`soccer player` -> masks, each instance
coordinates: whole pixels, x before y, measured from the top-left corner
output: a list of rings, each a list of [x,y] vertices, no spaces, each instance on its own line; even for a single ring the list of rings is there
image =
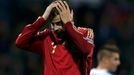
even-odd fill
[[[44,75],[88,75],[90,71],[92,61],[92,57],[94,46],[94,37],[93,30],[89,28],[85,28],[79,27],[80,28],[75,27],[73,20],[73,13],[70,9],[66,1],[56,1],[54,2],[53,2],[48,6],[43,15],[44,16],[40,16],[33,24],[28,24],[21,33],[16,40],[16,43],[17,47],[33,52],[40,54],[43,56],[44,64]],[[39,30],[46,22],[49,18],[53,9],[56,9],[55,13],[58,12],[57,16],[56,14],[55,16],[51,22],[52,29],[49,29],[45,28],[45,30],[40,32],[39,31]]]
[[[119,54],[120,54],[119,50],[116,45],[112,44],[113,45],[106,45],[102,48],[100,50],[98,53],[97,57],[98,61],[98,66],[95,68],[91,69],[90,75],[116,75],[114,73],[117,69],[117,68],[120,64],[120,58]]]

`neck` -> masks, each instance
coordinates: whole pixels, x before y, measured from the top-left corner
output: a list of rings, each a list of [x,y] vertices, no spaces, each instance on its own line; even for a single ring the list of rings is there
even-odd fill
[[[99,63],[98,67],[97,65],[97,69],[103,69],[108,70],[108,68],[107,64],[102,63]]]
[[[65,31],[63,30],[57,30],[59,31],[55,31],[56,35],[59,39],[62,39],[60,40],[64,42],[65,41],[67,36]]]

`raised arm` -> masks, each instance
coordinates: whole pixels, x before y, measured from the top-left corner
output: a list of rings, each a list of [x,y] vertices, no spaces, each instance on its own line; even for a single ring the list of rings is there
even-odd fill
[[[33,52],[41,54],[42,52],[43,39],[49,34],[49,30],[47,29],[43,30],[45,31],[39,32],[37,31],[44,25],[50,14],[52,9],[55,7],[54,3],[51,3],[47,8],[43,15],[41,16],[43,17],[39,17],[33,24],[29,24],[26,26],[24,28],[22,32],[18,37],[16,40],[16,46],[22,49],[23,49]]]
[[[88,28],[82,28],[82,30],[81,32],[80,28],[76,28],[71,22],[67,22],[65,25],[65,29],[71,38],[72,40],[81,51],[85,54],[91,57],[93,52],[94,44],[94,37],[93,30]]]
[[[16,46],[22,49],[37,53],[42,53],[41,51],[42,49],[41,50],[42,47],[41,46],[43,42],[42,39],[42,37],[48,34],[48,30],[40,32],[37,31],[41,28],[40,27],[45,23],[45,20],[41,17],[40,17],[32,24],[26,25],[23,30],[21,34],[20,33],[16,40]]]
[[[57,6],[56,7],[64,24],[65,24],[64,27],[67,32],[71,38],[72,40],[76,45],[82,52],[90,57],[92,56],[94,45],[94,35],[92,30],[90,29],[85,30],[87,31],[87,36],[86,34],[85,36],[86,33],[83,33],[79,31],[79,29],[74,26],[72,20],[72,16],[74,15],[72,15],[68,5],[64,0],[64,2],[60,1],[58,3],[57,1]]]

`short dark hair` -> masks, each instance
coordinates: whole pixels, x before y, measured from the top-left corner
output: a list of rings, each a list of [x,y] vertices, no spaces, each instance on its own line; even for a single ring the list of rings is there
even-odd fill
[[[106,45],[101,48],[100,49],[100,50],[97,55],[97,57],[98,63],[100,61],[105,57],[111,57],[112,55],[112,53],[116,53],[120,54],[119,48],[114,44],[108,44]]]

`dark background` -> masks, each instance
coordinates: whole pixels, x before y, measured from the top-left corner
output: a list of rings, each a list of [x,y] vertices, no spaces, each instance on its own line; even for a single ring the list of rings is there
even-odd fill
[[[95,35],[95,47],[93,63],[93,67],[96,66],[96,54],[101,46],[105,45],[111,39],[115,41],[121,52],[121,64],[117,72],[117,75],[134,75],[134,58],[133,60],[134,54],[134,0],[69,0],[70,5],[74,10],[75,25],[77,26],[90,27],[94,29]],[[15,45],[15,40],[20,32],[22,31],[23,27],[27,24],[32,23],[36,20],[38,16],[41,16],[46,8],[46,6],[52,1],[50,0],[0,0],[0,75],[43,75],[43,68],[42,59],[40,55],[38,55],[18,49]]]

